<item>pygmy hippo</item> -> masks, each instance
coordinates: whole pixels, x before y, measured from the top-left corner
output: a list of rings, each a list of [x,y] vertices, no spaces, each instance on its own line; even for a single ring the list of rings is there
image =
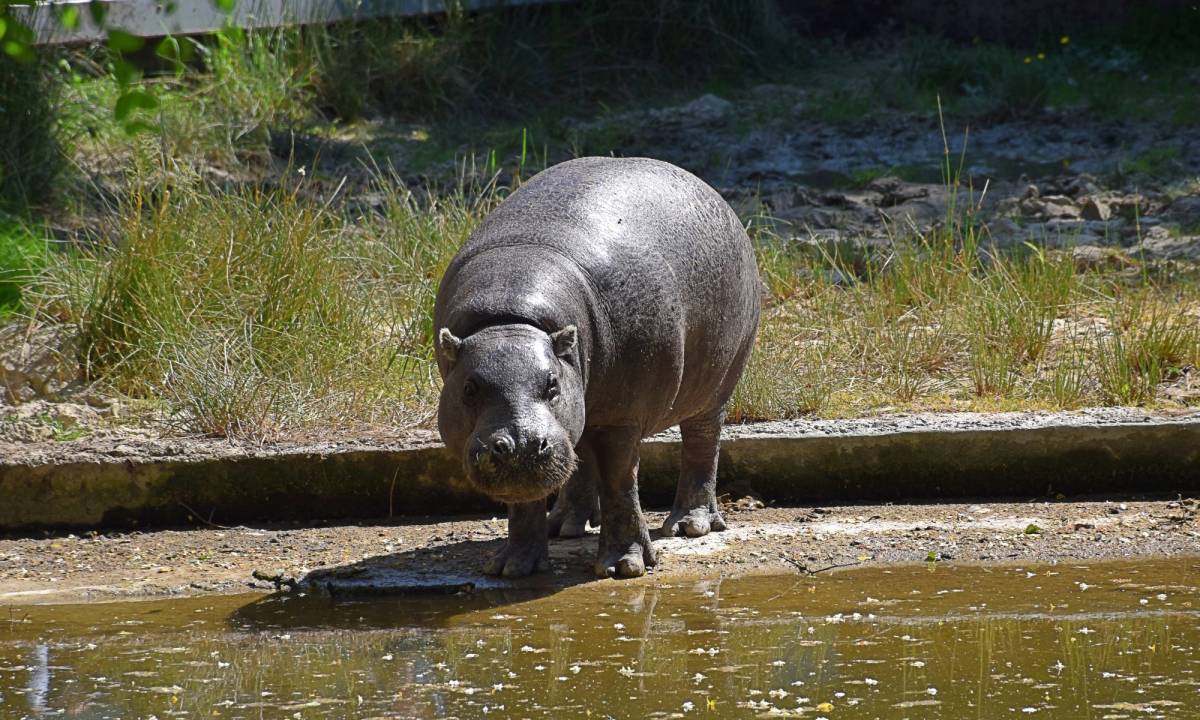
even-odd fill
[[[599,514],[600,536],[595,571],[600,576],[638,577],[657,561],[637,494],[640,439],[678,424],[682,435],[682,470],[664,534],[697,537],[726,527],[714,496],[719,440],[725,407],[747,363],[758,324],[760,283],[751,242],[734,212],[712,188],[680,168],[653,159],[586,157],[558,164],[533,177],[492,211],[452,260],[441,282],[434,309],[438,365],[443,381],[437,420],[442,439],[463,461],[468,479],[483,492],[508,504],[509,540],[484,569],[491,574],[522,576],[547,568],[549,535],[579,536]],[[545,498],[558,491],[556,504],[547,519]]]

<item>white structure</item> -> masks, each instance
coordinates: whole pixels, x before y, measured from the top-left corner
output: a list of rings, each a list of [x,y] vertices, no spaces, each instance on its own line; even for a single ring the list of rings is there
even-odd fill
[[[322,24],[344,20],[441,14],[455,3],[444,0],[235,0],[232,12],[225,13],[214,0],[99,0],[106,9],[105,25],[141,37],[199,34],[216,31],[229,24],[245,28],[262,28],[301,24]],[[26,7],[12,7],[13,11],[33,29],[37,45],[83,43],[102,40],[106,37],[104,28],[97,27],[89,11],[89,0],[51,0]],[[565,0],[459,0],[458,5],[469,11],[506,6],[545,4]],[[59,18],[64,9],[71,6],[77,8],[78,24],[73,28],[64,27]]]

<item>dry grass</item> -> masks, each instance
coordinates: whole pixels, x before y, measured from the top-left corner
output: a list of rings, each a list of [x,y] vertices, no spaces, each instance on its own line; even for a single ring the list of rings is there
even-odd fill
[[[393,178],[377,175],[375,193],[383,204],[363,213],[318,192],[295,173],[276,190],[219,191],[199,181],[145,182],[117,212],[116,236],[99,250],[55,257],[30,292],[38,312],[76,326],[87,373],[121,394],[150,400],[182,430],[267,439],[306,429],[378,425],[397,427],[426,423],[433,417],[438,383],[431,353],[431,309],[438,279],[452,255],[481,218],[506,193],[492,186],[416,196]],[[769,297],[754,357],[734,400],[730,420],[859,415],[886,411],[1074,408],[1091,405],[1167,406],[1181,402],[1162,395],[1200,364],[1200,286],[1189,280],[1132,270],[1121,273],[1077,272],[1069,256],[1027,247],[1007,252],[986,250],[985,235],[965,220],[926,236],[899,238],[886,251],[809,250],[775,236],[757,222],[752,228]]]
[[[986,248],[969,222],[945,231],[896,241],[887,252],[864,253],[850,262],[829,251],[815,257],[780,252],[780,241],[760,235],[760,259],[772,300],[757,350],[730,412],[735,421],[804,415],[849,416],[885,411],[927,410],[1067,409],[1096,405],[1179,405],[1162,394],[1165,387],[1181,384],[1200,363],[1200,288],[1194,280],[1144,274],[1135,269],[1117,273],[1077,272],[1069,254],[1027,247],[1005,252]]]
[[[430,353],[432,300],[441,271],[496,195],[484,191],[475,202],[461,192],[421,203],[398,183],[379,178],[386,201],[381,211],[356,216],[306,195],[304,180],[277,191],[219,192],[198,182],[174,182],[170,188],[142,188],[120,212],[116,239],[109,247],[56,259],[32,291],[37,308],[77,327],[87,374],[123,394],[156,400],[182,429],[212,434],[269,437],[306,427],[370,423],[405,427],[429,419],[437,387]]]

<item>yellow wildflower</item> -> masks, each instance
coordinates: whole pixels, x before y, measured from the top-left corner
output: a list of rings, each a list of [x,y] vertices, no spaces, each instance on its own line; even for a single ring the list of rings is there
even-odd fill
[[[1037,54],[1037,58],[1039,61],[1044,60],[1046,56],[1044,52],[1040,52],[1038,53]]]
[[[1032,62],[1032,58],[1028,56],[1027,55],[1024,59],[1024,63],[1027,64],[1031,64]]]
[[[1069,36],[1065,35],[1064,35],[1060,37],[1060,43],[1061,45],[1065,45],[1069,44],[1070,40]]]

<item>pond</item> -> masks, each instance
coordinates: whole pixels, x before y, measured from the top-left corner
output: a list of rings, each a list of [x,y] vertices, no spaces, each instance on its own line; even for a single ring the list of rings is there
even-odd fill
[[[0,718],[58,716],[88,718],[524,717],[533,718],[753,717],[858,718],[1195,718],[1200,700],[1200,557],[1109,563],[998,567],[942,564],[872,568],[819,575],[696,579],[665,584],[594,582],[552,592],[502,591],[347,599],[306,596],[236,596],[102,604],[0,608]]]

